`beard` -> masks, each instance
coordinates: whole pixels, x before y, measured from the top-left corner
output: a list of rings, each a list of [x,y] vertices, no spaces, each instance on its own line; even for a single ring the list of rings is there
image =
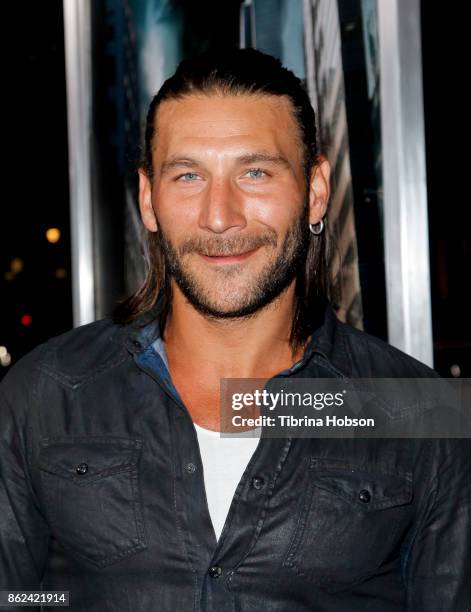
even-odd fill
[[[308,221],[308,206],[305,202],[301,215],[297,217],[288,229],[279,249],[278,236],[274,230],[270,230],[261,235],[253,236],[248,235],[226,237],[214,236],[208,239],[190,238],[185,241],[176,249],[165,233],[159,228],[159,241],[165,265],[166,274],[173,279],[189,303],[201,314],[211,319],[239,319],[249,317],[270,304],[286,290],[305,265],[310,236]],[[214,271],[217,276],[215,280],[210,274],[201,273],[201,279],[184,261],[184,256],[193,253],[216,256],[244,253],[262,247],[272,247],[275,253],[258,273],[254,273],[242,286],[239,282],[245,268],[244,264],[224,265]],[[219,289],[219,296],[212,294],[215,284]]]

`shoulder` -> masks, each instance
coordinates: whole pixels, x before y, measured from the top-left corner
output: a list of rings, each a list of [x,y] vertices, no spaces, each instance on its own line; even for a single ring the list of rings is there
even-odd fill
[[[1,387],[6,395],[11,388],[17,390],[21,387],[29,387],[33,389],[43,377],[49,377],[54,379],[65,386],[74,387],[84,380],[123,361],[128,355],[122,340],[123,334],[123,327],[113,323],[109,317],[88,324],[77,327],[52,338],[41,344],[24,356],[14,364],[2,382]]]
[[[344,348],[347,354],[350,363],[352,376],[366,377],[417,378],[431,378],[438,377],[437,373],[427,365],[381,339],[361,330],[357,329],[350,325],[336,320],[343,339]]]

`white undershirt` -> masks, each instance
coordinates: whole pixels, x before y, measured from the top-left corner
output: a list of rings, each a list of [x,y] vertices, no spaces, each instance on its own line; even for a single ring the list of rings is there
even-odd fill
[[[203,466],[206,495],[210,515],[217,540],[219,539],[236,489],[244,471],[258,444],[260,433],[259,429],[255,429],[244,434],[232,434],[228,437],[221,437],[220,433],[202,428],[195,423],[196,430]]]

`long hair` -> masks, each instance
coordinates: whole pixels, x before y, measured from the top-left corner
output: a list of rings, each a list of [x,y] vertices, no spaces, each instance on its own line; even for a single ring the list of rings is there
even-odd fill
[[[140,166],[152,182],[153,178],[152,147],[156,131],[156,116],[159,105],[165,100],[175,100],[194,93],[232,95],[271,95],[288,97],[299,129],[299,134],[303,147],[303,167],[308,190],[312,170],[318,160],[316,118],[307,93],[301,81],[277,59],[254,49],[239,49],[222,54],[206,53],[196,58],[182,61],[173,76],[167,79],[151,101],[146,119],[143,157]],[[314,314],[321,298],[327,297],[329,292],[328,277],[328,235],[326,227],[321,235],[311,235],[304,266],[299,271],[296,277],[294,318],[290,335],[290,343],[293,353],[302,346],[313,330]],[[162,301],[159,310],[160,331],[163,336],[166,321],[171,305],[171,285],[165,265],[159,232],[146,231],[144,254],[146,265],[146,275],[142,286],[133,294],[118,304],[113,313],[115,323],[126,324],[152,309],[156,304],[158,295]]]

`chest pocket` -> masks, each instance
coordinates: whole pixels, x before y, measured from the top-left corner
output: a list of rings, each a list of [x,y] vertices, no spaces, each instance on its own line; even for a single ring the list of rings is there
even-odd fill
[[[410,473],[385,473],[378,469],[362,466],[354,467],[346,461],[311,458],[309,484],[302,502],[294,535],[283,564],[292,569],[305,580],[333,591],[341,590],[363,580],[376,573],[381,567],[397,558],[399,545],[411,519],[412,477]]]
[[[52,535],[61,546],[77,557],[99,567],[109,565],[146,548],[138,478],[138,461],[141,450],[141,441],[137,439],[114,437],[62,437],[43,439],[39,463],[46,512]]]

